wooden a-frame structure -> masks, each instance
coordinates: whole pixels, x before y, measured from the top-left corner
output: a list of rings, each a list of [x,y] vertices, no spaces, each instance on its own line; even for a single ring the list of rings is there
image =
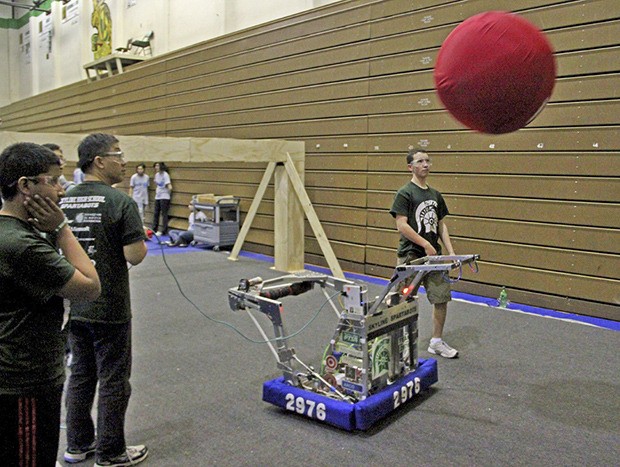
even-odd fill
[[[233,261],[237,259],[265,192],[272,178],[274,182],[274,269],[290,272],[304,270],[304,213],[307,218],[333,276],[345,277],[304,187],[303,179],[305,160],[304,142],[277,140],[242,140],[219,138],[184,138],[117,135],[128,162],[166,161],[181,162],[228,162],[233,163],[266,162],[267,166],[229,258]],[[76,159],[78,143],[87,135],[60,133],[24,133],[4,131],[0,133],[0,149],[17,142],[55,143],[62,147],[68,160]]]

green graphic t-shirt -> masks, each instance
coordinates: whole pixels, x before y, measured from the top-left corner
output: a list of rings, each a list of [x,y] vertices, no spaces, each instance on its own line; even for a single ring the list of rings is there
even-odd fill
[[[69,220],[70,228],[94,264],[101,282],[102,292],[97,301],[85,303],[71,303],[71,319],[91,322],[114,323],[124,323],[130,321],[131,313],[128,268],[123,251],[124,246],[146,239],[136,203],[126,194],[101,182],[86,181],[76,186],[61,202],[61,207]]]
[[[0,216],[0,394],[27,394],[63,384],[65,376],[64,365],[64,352],[66,337],[62,330],[64,308],[62,298],[56,295],[74,274],[75,269],[42,234],[24,221],[13,217]]]
[[[438,227],[439,223],[449,212],[446,204],[441,194],[436,190],[430,187],[422,189],[411,181],[399,189],[395,197],[390,213],[394,218],[399,214],[407,217],[409,225],[421,236],[431,243],[439,255],[441,254],[441,247],[439,243],[439,236]],[[399,246],[397,254],[400,258],[411,254],[418,258],[426,256],[424,249],[401,235]]]

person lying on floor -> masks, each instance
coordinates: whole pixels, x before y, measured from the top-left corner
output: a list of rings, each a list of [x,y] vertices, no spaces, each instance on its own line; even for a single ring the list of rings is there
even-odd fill
[[[194,241],[194,226],[195,222],[203,222],[207,221],[206,215],[201,211],[196,211],[193,205],[189,204],[188,207],[190,210],[190,214],[188,218],[188,230],[186,231],[173,229],[169,231],[170,241],[169,241],[163,243],[171,247],[186,247]]]

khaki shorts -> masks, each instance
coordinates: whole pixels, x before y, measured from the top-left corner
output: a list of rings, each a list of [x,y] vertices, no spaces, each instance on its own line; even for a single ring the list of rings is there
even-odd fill
[[[426,274],[421,284],[425,287],[427,298],[431,304],[441,304],[451,301],[451,284],[447,281],[447,277],[441,272],[431,272]],[[408,258],[399,257],[398,260],[397,265],[404,264]],[[406,285],[411,282],[408,279],[406,284],[400,284],[399,287]]]

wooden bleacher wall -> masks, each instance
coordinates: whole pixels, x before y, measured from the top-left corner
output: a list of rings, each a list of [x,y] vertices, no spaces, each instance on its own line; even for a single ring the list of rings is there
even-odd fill
[[[304,140],[306,144],[306,188],[344,270],[385,277],[392,271],[398,238],[389,210],[395,190],[409,179],[404,156],[409,145],[426,145],[434,162],[429,184],[443,192],[451,212],[448,223],[457,253],[481,253],[480,274],[465,273],[455,289],[495,298],[503,284],[513,301],[620,321],[620,0],[469,0],[361,0],[340,2],[163,55],[128,69],[124,74],[92,83],[80,82],[0,108],[5,130],[29,132],[110,132],[115,134]],[[440,44],[460,21],[486,10],[512,10],[544,29],[556,51],[558,78],[550,103],[526,129],[504,136],[483,135],[466,130],[446,113],[433,90],[432,71]],[[242,196],[242,211],[246,212],[264,170],[263,164],[195,164],[170,162],[173,185],[173,225],[184,226],[191,194],[209,192]],[[244,249],[269,254],[273,252],[273,204],[263,202]],[[310,228],[306,227],[306,261],[315,264],[325,264]],[[130,154],[131,164],[140,162],[140,155]]]

